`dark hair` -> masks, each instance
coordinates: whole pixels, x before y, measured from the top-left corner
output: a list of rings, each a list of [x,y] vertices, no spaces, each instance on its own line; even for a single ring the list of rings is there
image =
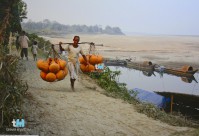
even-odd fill
[[[78,36],[74,36],[74,38],[72,39],[78,38],[80,41],[80,37]]]
[[[26,32],[24,31],[22,31],[22,34],[26,34]]]
[[[37,43],[37,41],[34,41],[33,44],[36,45]]]

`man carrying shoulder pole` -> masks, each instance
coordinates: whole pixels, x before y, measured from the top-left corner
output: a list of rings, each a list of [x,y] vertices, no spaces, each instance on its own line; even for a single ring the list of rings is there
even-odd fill
[[[20,35],[18,41],[21,47],[21,57],[23,60],[24,54],[25,56],[28,61],[28,46],[29,38],[24,34],[26,34],[25,31],[22,31],[21,37]]]
[[[77,69],[78,69],[76,64],[78,63],[79,53],[83,56],[84,60],[88,63],[86,64],[89,65],[89,63],[84,53],[83,52],[82,48],[78,44],[80,40],[80,37],[78,36],[74,36],[73,41],[73,43],[68,45],[66,48],[64,48],[60,45],[62,44],[59,44],[60,47],[59,47],[61,51],[68,51],[68,66],[70,77],[71,87],[74,92],[74,85],[75,81],[77,78]]]

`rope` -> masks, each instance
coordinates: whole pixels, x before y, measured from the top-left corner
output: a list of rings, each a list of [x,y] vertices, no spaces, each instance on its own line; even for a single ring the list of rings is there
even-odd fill
[[[51,47],[49,51],[47,57],[46,55],[46,59],[50,57],[52,54],[53,58],[60,58],[61,60],[61,57],[56,51],[54,48],[54,45],[51,45]]]

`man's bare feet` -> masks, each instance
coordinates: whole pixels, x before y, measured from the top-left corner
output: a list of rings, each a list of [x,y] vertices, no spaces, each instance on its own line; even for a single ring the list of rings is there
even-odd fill
[[[71,88],[74,92],[75,91],[74,86],[75,80],[77,79],[70,79],[71,83]]]

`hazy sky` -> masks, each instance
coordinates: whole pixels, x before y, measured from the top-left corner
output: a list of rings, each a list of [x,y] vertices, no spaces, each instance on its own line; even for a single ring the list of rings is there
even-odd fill
[[[45,19],[48,19],[52,21],[56,21],[63,24],[74,25],[72,24],[89,25],[100,25],[104,27],[108,25],[114,27],[112,26],[117,26],[121,28],[123,32],[134,32],[150,34],[160,34],[183,35],[199,35],[199,0],[24,0],[28,6],[28,13],[27,17],[33,21],[41,21]]]

